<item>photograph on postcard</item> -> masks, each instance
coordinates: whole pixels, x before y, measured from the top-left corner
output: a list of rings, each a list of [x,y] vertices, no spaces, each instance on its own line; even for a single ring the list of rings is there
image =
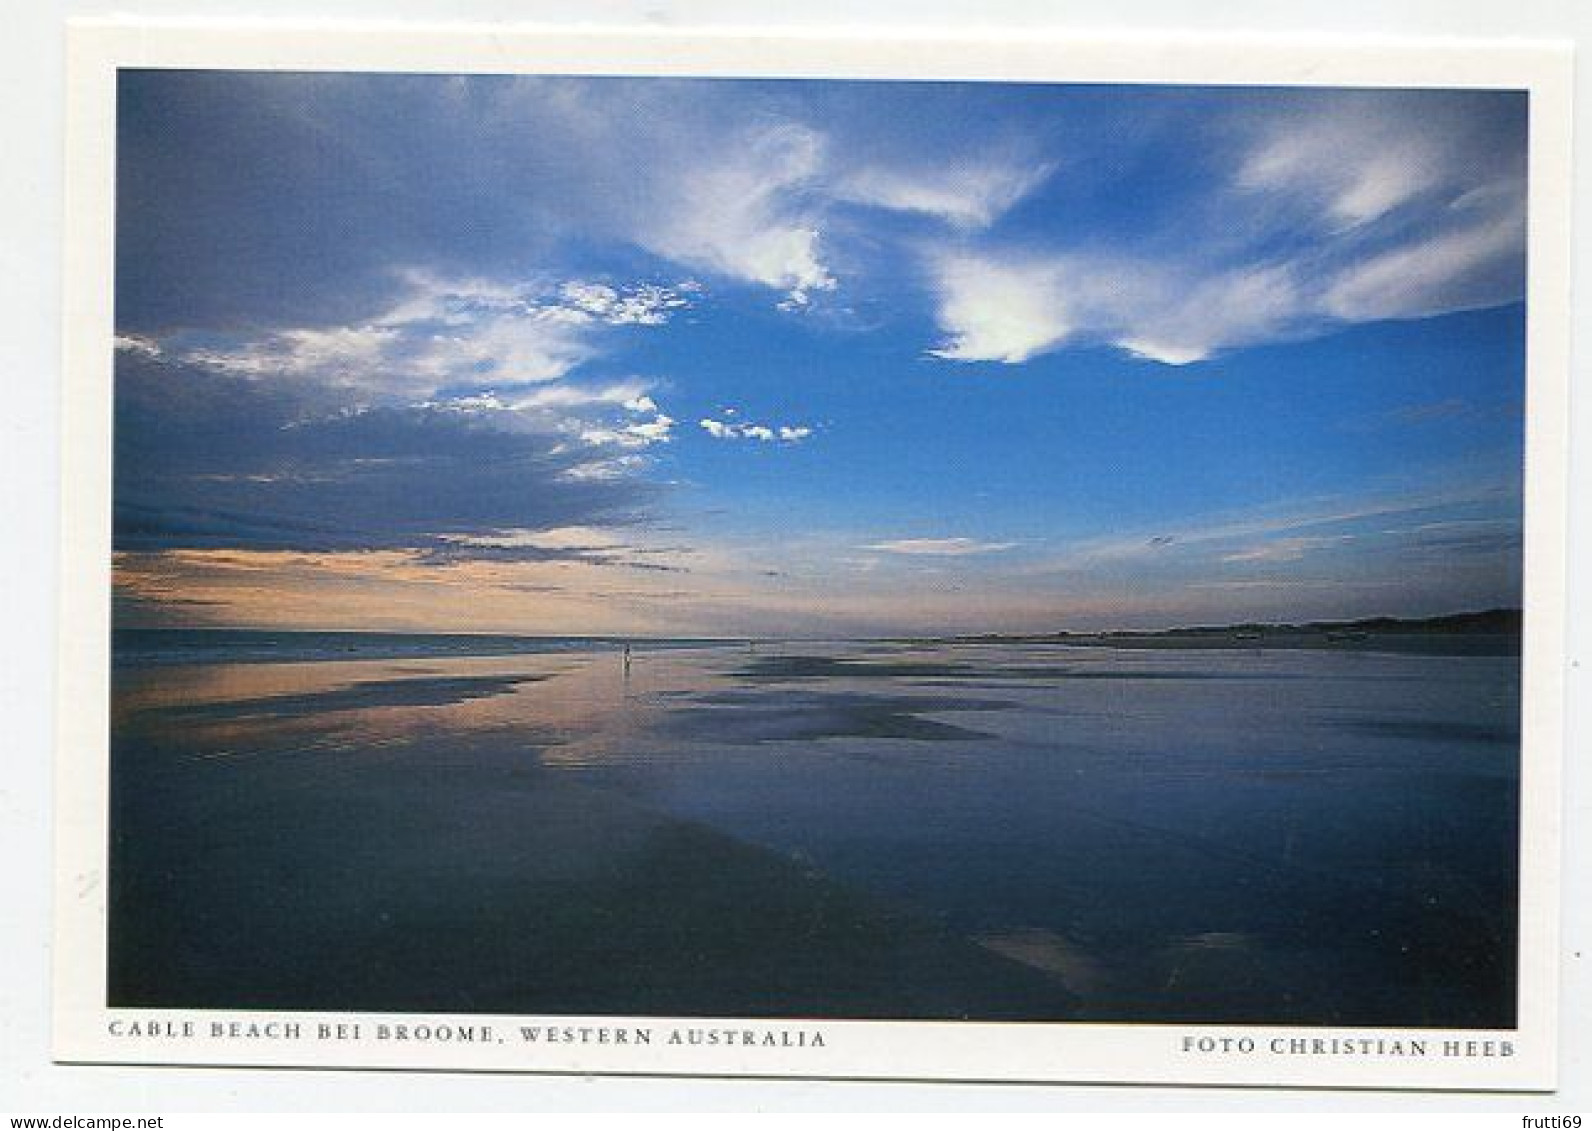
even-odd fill
[[[1535,94],[1524,84],[1323,84],[576,73],[145,65],[114,68],[113,309],[107,312],[103,968],[75,1017],[114,1017],[110,1038],[211,1018],[374,1017],[534,1044],[590,1042],[834,1044],[830,1025],[885,1022],[937,1049],[919,1075],[1007,1075],[993,1058],[950,1061],[957,1029],[1037,1042],[1093,1027],[1197,1055],[1211,1034],[1269,1027],[1262,1052],[1376,1060],[1458,1057],[1440,1037],[1511,1034],[1548,1016],[1523,985],[1523,798],[1531,627],[1528,350],[1539,317],[1527,275]],[[1069,1068],[1035,1053],[1009,1073],[1065,1079]]]

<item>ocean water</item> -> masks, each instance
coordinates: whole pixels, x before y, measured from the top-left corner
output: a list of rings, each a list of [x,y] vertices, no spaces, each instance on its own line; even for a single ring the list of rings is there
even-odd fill
[[[253,634],[121,637],[113,703],[111,1001],[119,1004],[971,1018],[1491,1027],[1514,1021],[1519,657],[1296,649],[1120,649],[1049,644],[651,642],[624,664],[616,640]]]

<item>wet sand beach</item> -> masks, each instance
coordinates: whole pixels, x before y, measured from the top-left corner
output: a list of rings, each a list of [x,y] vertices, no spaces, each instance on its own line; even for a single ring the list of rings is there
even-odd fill
[[[1518,674],[1510,657],[1084,648],[1050,644],[859,643],[638,647],[629,676],[610,643],[532,653],[263,662],[253,640],[249,663],[122,663],[115,678],[110,1001],[114,1004],[185,1007],[726,1016],[1136,1020],[1322,1024],[1505,1025],[1512,1009]]]
[[[828,879],[809,865],[649,809],[618,793],[587,788],[542,766],[534,732],[511,734],[495,726],[449,735],[414,713],[381,738],[363,730],[371,716],[404,708],[456,707],[548,678],[538,674],[446,677],[348,663],[300,666],[294,677],[331,686],[289,693],[262,679],[232,696],[133,709],[118,744],[111,999],[121,1005],[267,1009],[960,1018],[1067,1014],[1076,1000],[1055,980],[950,933],[931,919]],[[182,687],[194,673],[173,672],[167,684]]]

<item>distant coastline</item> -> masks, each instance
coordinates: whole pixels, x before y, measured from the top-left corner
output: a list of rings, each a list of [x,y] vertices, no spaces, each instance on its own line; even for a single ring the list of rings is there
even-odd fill
[[[1157,630],[1060,631],[1043,634],[980,634],[944,638],[962,643],[1038,643],[1125,648],[1272,648],[1366,650],[1469,655],[1506,655],[1520,652],[1522,610],[1498,608],[1423,618],[1374,617],[1361,619],[1296,623],[1250,622],[1232,625],[1179,627]]]

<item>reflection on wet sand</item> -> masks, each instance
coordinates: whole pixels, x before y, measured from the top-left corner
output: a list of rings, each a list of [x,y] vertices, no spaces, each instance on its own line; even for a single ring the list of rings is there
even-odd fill
[[[615,648],[519,655],[118,667],[114,702],[112,1000],[124,1005],[812,1016],[1062,1018],[1429,1025],[1507,1024],[1512,1006],[1517,674],[1510,657],[1427,657],[1294,651],[1116,652],[1102,647],[876,644],[674,648],[623,655]]]

